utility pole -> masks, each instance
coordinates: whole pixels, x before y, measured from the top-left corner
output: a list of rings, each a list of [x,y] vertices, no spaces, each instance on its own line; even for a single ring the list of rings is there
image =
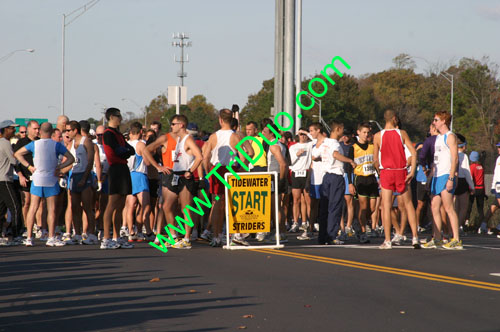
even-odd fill
[[[274,106],[272,110],[272,117],[274,118],[275,115],[283,110],[283,88],[283,52],[284,30],[284,0],[275,0],[276,7],[275,8],[275,56],[274,89]]]
[[[285,0],[285,25],[284,48],[283,56],[284,54],[283,79],[283,111],[288,114],[294,119],[295,93],[294,79],[295,69],[295,0]],[[283,127],[287,128],[290,127],[290,121],[288,117],[283,117]]]
[[[297,0],[297,22],[296,41],[297,45],[296,46],[296,78],[295,76],[296,84],[296,94],[300,92],[301,90],[302,59],[302,0]],[[297,133],[302,126],[301,121],[302,116],[301,109],[297,103],[295,106],[295,133]]]
[[[192,45],[193,44],[189,41],[185,41],[190,38],[187,34],[183,33],[179,33],[175,34],[175,32],[172,36],[173,39],[178,39],[181,41],[176,41],[172,42],[172,46],[181,48],[181,55],[180,60],[178,60],[176,58],[174,54],[174,61],[180,63],[181,70],[179,71],[177,75],[180,79],[180,86],[184,86],[184,78],[188,76],[186,72],[184,72],[184,64],[185,62],[189,62],[189,58],[187,54],[185,59],[184,56],[184,48],[187,47],[191,47]]]

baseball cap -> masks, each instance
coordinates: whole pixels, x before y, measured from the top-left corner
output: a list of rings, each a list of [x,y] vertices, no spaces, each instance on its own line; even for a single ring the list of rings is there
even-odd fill
[[[5,120],[1,122],[0,123],[0,129],[1,129],[9,127],[17,127],[20,125],[18,124],[17,124],[10,120]]]
[[[476,151],[472,151],[470,154],[470,161],[473,162],[477,162],[479,159],[479,153]]]
[[[198,131],[198,127],[196,123],[189,123],[187,126],[186,130],[187,128],[187,130]]]
[[[495,145],[498,147],[500,147],[500,142],[499,142]]]

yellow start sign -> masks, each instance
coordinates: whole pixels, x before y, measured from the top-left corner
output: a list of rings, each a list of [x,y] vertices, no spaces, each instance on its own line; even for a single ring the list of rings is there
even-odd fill
[[[271,216],[271,174],[243,174],[239,173],[240,178],[239,180],[233,175],[228,175],[228,182],[231,186],[228,197],[229,221],[229,233],[247,233],[270,232]]]

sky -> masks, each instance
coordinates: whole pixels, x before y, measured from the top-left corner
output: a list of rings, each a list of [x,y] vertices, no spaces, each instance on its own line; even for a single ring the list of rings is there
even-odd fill
[[[201,93],[219,109],[237,103],[242,109],[250,95],[259,91],[263,81],[272,78],[274,71],[274,18],[275,2],[271,0],[100,0],[97,4],[66,27],[65,86],[65,113],[72,119],[100,118],[103,107],[118,107],[124,112],[140,113],[140,109],[157,96],[166,92],[169,85],[179,85],[179,64],[174,62],[174,53],[179,57],[180,49],[172,46],[172,33],[183,32],[189,35],[192,47],[186,49],[189,59],[185,66],[188,98]],[[431,63],[455,63],[463,57],[481,58],[488,55],[491,61],[500,64],[500,1],[476,0],[367,1],[303,0],[302,18],[303,26],[302,77],[308,77],[319,72],[335,56],[342,56],[351,66],[349,73],[357,76],[389,69],[396,54],[404,53],[425,58]],[[29,117],[55,119],[61,112],[62,17],[85,4],[89,0],[0,0],[0,57],[16,50],[34,48],[35,53],[17,52],[0,64],[0,120]],[[416,60],[418,72],[424,72],[428,65],[422,60]]]

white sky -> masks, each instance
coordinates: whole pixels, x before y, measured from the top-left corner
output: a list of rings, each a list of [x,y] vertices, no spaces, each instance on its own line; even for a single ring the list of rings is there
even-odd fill
[[[274,0],[176,0],[102,0],[66,28],[66,114],[72,119],[100,118],[102,104],[138,113],[138,107],[122,98],[132,99],[143,107],[160,93],[166,92],[168,85],[177,85],[179,65],[173,61],[173,54],[180,54],[180,49],[171,46],[173,32],[187,32],[194,46],[187,49],[190,62],[186,64],[188,97],[201,93],[218,108],[227,107],[234,103],[245,105],[249,94],[257,92],[263,80],[271,78],[274,72]],[[336,54],[341,56],[353,67],[349,72],[355,75],[380,71],[389,68],[393,57],[402,52],[423,57],[432,62],[458,61],[462,57],[481,57],[487,54],[495,63],[500,63],[500,2],[483,0],[357,1],[303,0],[303,77],[319,72]],[[0,29],[2,36],[0,46],[0,57],[16,49],[35,48],[35,53],[18,52],[0,65],[0,120],[22,117],[44,117],[53,122],[60,112],[61,86],[61,16],[81,6],[89,0],[0,0]],[[428,65],[417,60],[420,72]]]

